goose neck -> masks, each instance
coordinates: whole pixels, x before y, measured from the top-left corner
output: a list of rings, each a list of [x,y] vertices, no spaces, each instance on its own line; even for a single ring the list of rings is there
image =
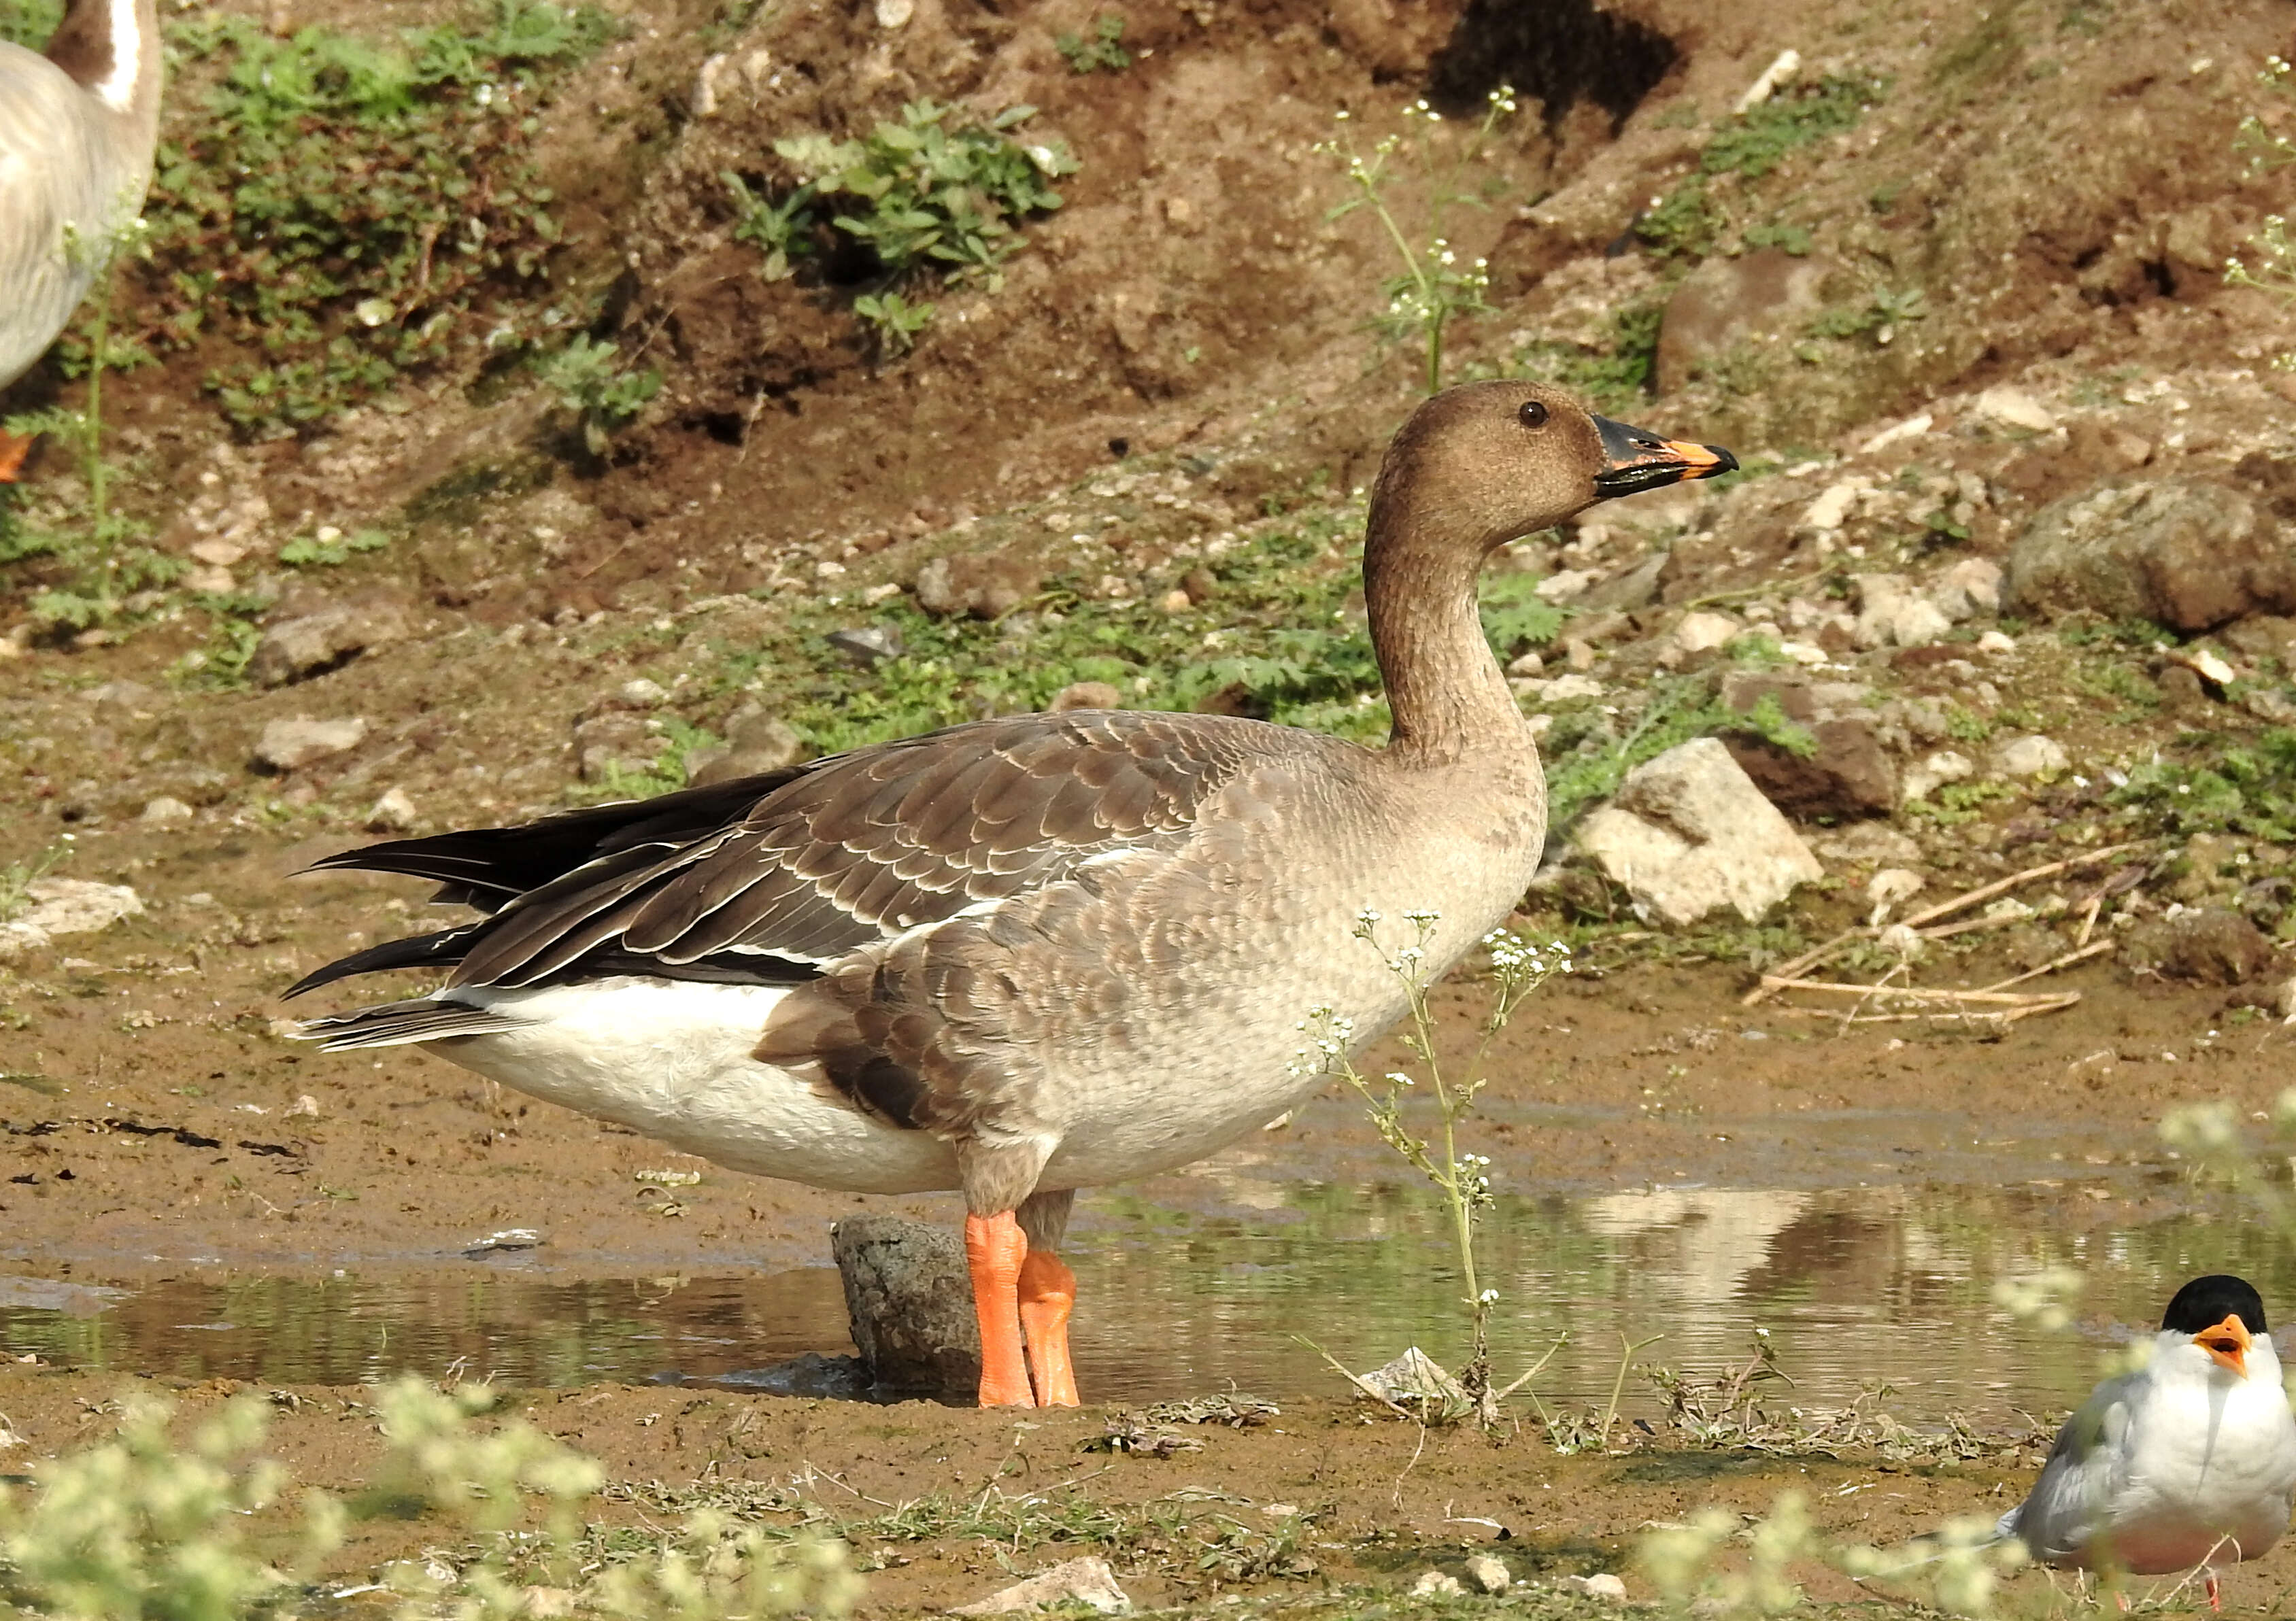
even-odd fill
[[[1517,750],[1528,739],[1522,718],[1482,630],[1475,591],[1482,559],[1476,548],[1440,543],[1414,513],[1375,507],[1365,557],[1365,601],[1370,635],[1393,714],[1390,749],[1406,761],[1443,761],[1491,749]]]

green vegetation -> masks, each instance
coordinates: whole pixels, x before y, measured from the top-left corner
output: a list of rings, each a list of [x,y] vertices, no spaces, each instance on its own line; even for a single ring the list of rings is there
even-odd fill
[[[998,286],[1001,263],[1018,249],[1021,225],[1062,205],[1050,181],[1076,171],[1076,161],[1055,143],[1023,144],[1008,133],[1034,115],[1034,107],[1010,107],[987,125],[947,122],[954,110],[928,100],[907,104],[899,121],[882,121],[864,139],[839,141],[817,133],[778,140],[774,151],[798,176],[793,188],[775,193],[731,172],[722,175],[735,211],[734,235],[760,248],[767,280],[786,279],[810,258],[833,283],[861,288],[854,305],[883,354],[903,353],[934,314],[931,304],[908,304],[902,293],[935,282]]]
[[[1709,180],[1731,175],[1751,182],[1768,176],[1794,151],[1855,127],[1872,102],[1887,91],[1886,80],[1825,77],[1785,86],[1759,105],[1724,123],[1701,152],[1697,171],[1636,221],[1635,233],[1657,256],[1694,261],[1713,252],[1727,225],[1727,207],[1710,191]],[[1777,245],[1794,252],[1808,251],[1808,233],[1794,227],[1757,225],[1745,239],[1752,246]]]
[[[1612,313],[1604,342],[1595,348],[1549,340],[1537,341],[1515,352],[1514,370],[1543,376],[1585,397],[1599,409],[1621,412],[1632,409],[1649,395],[1664,303],[1652,299],[1625,306]]]
[[[2135,766],[2110,798],[2145,830],[2185,838],[2198,832],[2235,832],[2279,843],[2296,842],[2296,731],[2275,728],[2251,739],[2237,741],[2211,733],[2188,733],[2178,739],[2175,750],[2185,759],[2155,758]]]
[[[2271,294],[2287,304],[2296,304],[2296,237],[2292,237],[2286,217],[2277,213],[2267,216],[2245,246],[2249,257],[2234,257],[2226,263],[2226,280],[2229,284],[2256,288]],[[2235,150],[2247,153],[2250,174],[2260,176],[2296,163],[2296,140],[2274,133],[2252,112],[2244,119],[2235,137]],[[2296,86],[2288,60],[2270,55],[2259,80],[2268,94],[2296,103]],[[2278,369],[2296,369],[2296,351],[2282,351],[2272,362]]]
[[[1119,72],[1132,65],[1132,56],[1120,45],[1126,20],[1119,13],[1107,12],[1096,16],[1089,37],[1065,33],[1055,36],[1055,47],[1075,73],[1081,75],[1099,70]]]
[[[291,1516],[281,1503],[286,1471],[261,1455],[270,1405],[253,1396],[233,1399],[178,1446],[169,1436],[170,1406],[153,1398],[130,1397],[113,1437],[34,1468],[29,1485],[0,1486],[0,1603],[29,1614],[167,1621],[215,1621],[334,1612],[317,1579],[357,1520],[440,1514],[472,1539],[462,1549],[434,1549],[373,1573],[402,1615],[451,1613],[472,1621],[503,1621],[531,1612],[533,1584],[550,1582],[570,1609],[621,1619],[676,1615],[683,1621],[764,1620],[802,1613],[820,1621],[841,1621],[859,1595],[843,1544],[777,1531],[703,1507],[642,1536],[625,1533],[604,1557],[585,1559],[594,1539],[581,1517],[605,1481],[601,1467],[521,1420],[486,1421],[496,1395],[484,1386],[442,1392],[409,1376],[373,1394],[387,1450],[371,1484],[348,1502],[312,1489]],[[258,1535],[248,1521],[265,1513],[286,1525]]]
[[[382,550],[390,543],[389,534],[380,530],[363,530],[347,535],[331,526],[324,526],[310,536],[292,537],[280,546],[277,555],[281,563],[298,568],[324,568],[341,566],[354,556]]]
[[[1733,710],[1712,695],[1706,681],[1694,677],[1659,678],[1646,687],[1642,708],[1622,735],[1610,716],[1591,708],[1560,714],[1542,746],[1547,765],[1549,827],[1562,831],[1598,801],[1609,798],[1630,770],[1667,750],[1695,738],[1726,732],[1749,735],[1807,758],[1816,743],[1808,730],[1790,720],[1768,696],[1747,711]]]
[[[109,326],[114,274],[108,266],[101,274],[83,354],[87,384],[81,409],[59,406],[9,418],[4,425],[13,434],[47,436],[77,463],[78,487],[63,486],[51,495],[47,510],[33,520],[18,510],[24,494],[13,485],[0,492],[0,569],[30,563],[29,577],[40,583],[28,604],[33,622],[47,632],[95,630],[160,605],[167,587],[184,571],[182,560],[148,545],[149,525],[112,507],[109,492],[121,473],[106,451],[102,430],[102,383],[116,354]]]
[[[607,34],[603,14],[533,0],[499,0],[469,25],[403,30],[392,45],[314,25],[282,40],[249,18],[210,12],[172,27],[169,44],[184,65],[173,96],[201,104],[182,143],[163,143],[147,211],[144,344],[180,349],[221,336],[253,356],[224,364],[205,379],[227,417],[247,434],[267,438],[310,427],[415,372],[461,356],[533,343],[557,317],[533,297],[560,233],[532,155],[549,79],[586,57]]]
[[[44,49],[62,14],[62,0],[0,0],[0,39],[37,50]]]
[[[1402,226],[1390,195],[1400,177],[1390,162],[1407,143],[1403,132],[1382,136],[1367,158],[1358,152],[1345,133],[1346,111],[1340,113],[1343,134],[1316,150],[1341,162],[1348,185],[1354,192],[1326,215],[1333,220],[1368,206],[1403,267],[1382,282],[1383,309],[1366,323],[1388,345],[1418,347],[1423,355],[1423,388],[1431,396],[1443,387],[1443,338],[1450,321],[1488,312],[1483,295],[1489,284],[1486,260],[1463,265],[1450,244],[1445,219],[1455,205],[1486,206],[1483,199],[1463,186],[1468,169],[1480,160],[1500,124],[1517,110],[1513,89],[1504,86],[1488,93],[1483,116],[1465,137],[1450,141],[1440,133],[1443,119],[1423,98],[1402,111],[1425,197],[1423,225],[1415,237]],[[1438,151],[1449,145],[1447,162]]]
[[[1883,345],[1891,340],[1899,325],[1926,317],[1925,295],[1920,288],[1898,291],[1877,288],[1862,305],[1833,307],[1822,311],[1808,323],[1806,330],[1813,338],[1844,339],[1869,336]]]
[[[70,851],[68,844],[50,846],[37,856],[0,864],[0,922],[6,922],[29,907],[29,887],[55,869]]]
[[[608,449],[611,434],[631,422],[660,389],[663,379],[657,370],[628,371],[617,362],[618,346],[578,333],[565,348],[534,364],[535,375],[558,396],[562,405],[574,416],[589,455],[602,458]]]

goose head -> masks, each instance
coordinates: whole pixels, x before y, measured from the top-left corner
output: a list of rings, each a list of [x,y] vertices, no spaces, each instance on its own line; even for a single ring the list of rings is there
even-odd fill
[[[1736,459],[1721,447],[1677,441],[1589,413],[1564,392],[1530,381],[1498,380],[1463,385],[1432,397],[1419,406],[1398,431],[1384,461],[1372,502],[1371,535],[1374,545],[1383,539],[1439,544],[1477,564],[1505,543],[1556,525],[1597,502],[1736,470]]]

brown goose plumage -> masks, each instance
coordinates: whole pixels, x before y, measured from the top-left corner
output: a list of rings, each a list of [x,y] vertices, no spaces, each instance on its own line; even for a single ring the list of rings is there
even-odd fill
[[[1064,1328],[1073,1281],[1053,1255],[1075,1188],[1151,1174],[1199,1158],[1293,1104],[1319,1083],[1297,1059],[1302,1015],[1332,1007],[1367,1042],[1404,1010],[1395,977],[1348,937],[1360,911],[1437,913],[1427,962],[1440,972],[1505,917],[1535,871],[1544,837],[1544,785],[1534,743],[1480,629],[1473,583],[1491,551],[1605,497],[1734,467],[1728,454],[1595,419],[1553,390],[1513,381],[1467,385],[1423,404],[1394,440],[1373,496],[1365,560],[1366,608],[1395,721],[1384,750],[1242,718],[1123,711],[1020,716],[963,725],[755,778],[504,828],[381,844],[319,864],[430,877],[487,914],[462,927],[368,950],[316,972],[289,994],[381,968],[447,968],[447,983],[427,997],[311,1021],[303,1032],[335,1049],[417,1043],[505,1084],[615,1119],[736,1168],[857,1191],[962,1188],[984,1343],[983,1402],[1074,1401]]]

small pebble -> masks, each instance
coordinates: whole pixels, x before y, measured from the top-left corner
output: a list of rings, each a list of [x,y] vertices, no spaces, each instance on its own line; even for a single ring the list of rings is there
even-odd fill
[[[1457,1579],[1445,1573],[1431,1568],[1421,1573],[1410,1590],[1410,1597],[1420,1598],[1438,1596],[1463,1596],[1465,1590]]]
[[[1468,1577],[1485,1593],[1496,1594],[1505,1592],[1511,1584],[1512,1576],[1505,1564],[1496,1557],[1488,1554],[1477,1554],[1467,1560],[1465,1568]]]

